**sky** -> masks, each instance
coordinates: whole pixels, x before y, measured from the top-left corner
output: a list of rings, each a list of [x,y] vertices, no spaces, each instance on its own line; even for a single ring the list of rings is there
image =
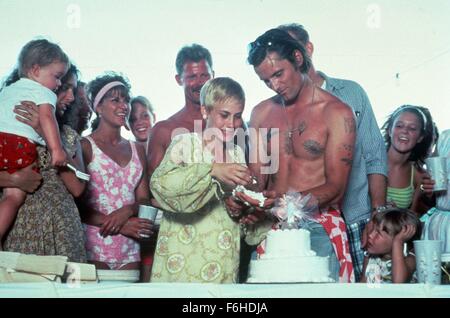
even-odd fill
[[[128,0],[78,0],[0,0],[0,78],[7,75],[14,66],[21,47],[32,38],[45,37],[59,44],[82,71],[82,80],[87,82],[106,71],[119,71],[129,78],[133,95],[144,95],[151,101],[157,111],[157,120],[165,119],[180,109],[184,104],[183,89],[175,82],[175,60],[177,52],[182,46],[193,43],[200,43],[211,51],[216,76],[229,76],[241,83],[246,93],[246,107],[244,115],[248,121],[251,108],[274,93],[261,82],[250,65],[246,61],[248,44],[265,31],[281,24],[295,22],[304,25],[315,48],[313,59],[315,67],[330,76],[354,80],[363,86],[369,97],[380,127],[389,113],[402,104],[422,105],[429,108],[440,131],[450,128],[450,58],[450,0],[383,0],[377,1],[355,0],[213,0]]]

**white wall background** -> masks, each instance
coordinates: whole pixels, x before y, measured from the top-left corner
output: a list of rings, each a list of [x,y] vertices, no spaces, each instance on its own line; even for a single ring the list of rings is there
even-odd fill
[[[212,53],[216,76],[230,76],[242,83],[247,95],[247,104],[245,114],[248,119],[252,106],[273,94],[257,77],[246,61],[246,45],[268,29],[284,23],[295,22],[303,24],[309,32],[315,46],[314,63],[317,68],[332,76],[356,80],[365,88],[370,98],[380,126],[387,114],[401,104],[410,103],[429,107],[440,130],[450,128],[450,0],[381,0],[377,1],[355,0],[213,0],[131,0],[61,1],[43,0],[0,0],[0,77],[7,75],[15,63],[19,51],[26,42],[37,36],[43,36],[60,44],[82,71],[82,80],[87,81],[107,70],[122,71],[131,81],[133,94],[147,96],[156,107],[158,119],[165,119],[185,104],[182,90],[174,81],[176,53],[183,45],[195,42],[206,46]]]

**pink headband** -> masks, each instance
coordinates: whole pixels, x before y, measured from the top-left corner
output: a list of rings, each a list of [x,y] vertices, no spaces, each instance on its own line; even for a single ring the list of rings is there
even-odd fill
[[[97,94],[94,100],[93,107],[94,111],[96,111],[97,106],[106,93],[111,89],[117,86],[125,86],[122,82],[118,81],[114,81],[107,84],[103,87],[100,90]]]

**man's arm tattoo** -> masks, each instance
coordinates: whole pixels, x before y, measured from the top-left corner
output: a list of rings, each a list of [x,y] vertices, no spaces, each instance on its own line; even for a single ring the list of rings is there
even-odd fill
[[[345,163],[345,165],[350,166],[352,166],[353,160],[349,158],[341,158],[341,161]]]
[[[351,166],[353,161],[352,159],[353,157],[353,145],[348,144],[344,144],[343,147],[346,152],[346,157],[340,159],[348,166]]]
[[[344,144],[343,146],[346,151],[350,153],[354,152],[353,151],[354,146],[353,148],[353,146],[348,144]]]
[[[356,127],[355,122],[353,118],[344,118],[345,132],[349,134],[357,132],[356,131]]]

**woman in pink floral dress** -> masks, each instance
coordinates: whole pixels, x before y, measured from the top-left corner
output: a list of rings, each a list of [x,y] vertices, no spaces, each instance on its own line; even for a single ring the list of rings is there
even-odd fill
[[[149,196],[148,180],[145,167],[145,150],[143,146],[129,141],[121,137],[120,133],[121,127],[126,125],[130,110],[129,103],[129,83],[121,76],[113,73],[98,77],[88,84],[88,96],[97,115],[97,121],[93,123],[93,133],[82,140],[83,155],[87,166],[87,171],[91,176],[84,199],[83,220],[85,222],[86,246],[88,261],[94,264],[100,269],[139,269],[140,263],[140,254],[138,238],[152,234],[152,225],[151,221],[134,217],[137,213],[139,203],[148,202]]]

